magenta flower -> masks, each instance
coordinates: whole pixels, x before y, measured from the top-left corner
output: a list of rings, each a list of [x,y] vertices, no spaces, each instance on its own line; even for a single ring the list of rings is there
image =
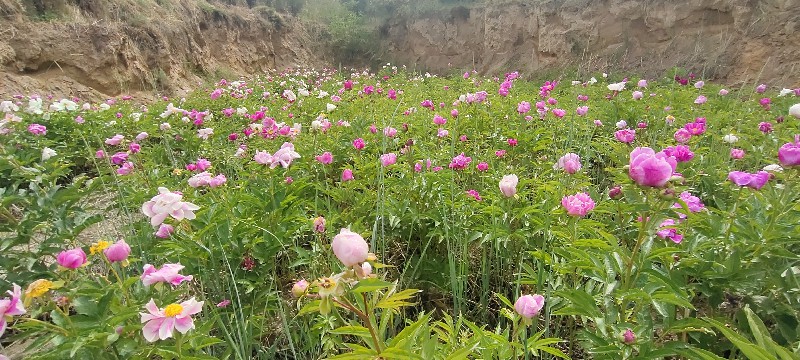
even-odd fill
[[[481,201],[482,199],[478,191],[473,189],[470,189],[465,192],[467,195],[472,197],[477,201]]]
[[[134,165],[133,163],[128,161],[129,162],[124,162],[121,166],[121,167],[116,170],[117,174],[122,176],[129,175],[134,169]]]
[[[449,135],[449,131],[445,129],[441,128],[437,130],[437,136],[440,138],[444,138],[448,136]]]
[[[758,127],[761,132],[765,134],[769,133],[773,131],[773,127],[771,123],[769,122],[760,122]]]
[[[28,132],[34,135],[46,135],[47,129],[45,126],[40,124],[34,123],[35,124],[30,124],[28,127]]]
[[[688,123],[683,127],[693,136],[695,136],[703,134],[706,130],[706,128],[705,119],[699,118],[694,122],[690,123]],[[697,120],[702,119],[702,122]]]
[[[111,156],[111,162],[116,165],[121,165],[126,161],[127,161],[129,154],[126,152],[118,152]]]
[[[438,126],[441,126],[446,124],[446,119],[441,116],[437,114],[435,114],[433,119],[433,123]]]
[[[484,172],[482,171],[487,171],[489,167],[488,163],[484,162],[480,162],[476,167],[478,171]]]
[[[166,282],[174,286],[178,286],[185,281],[191,281],[194,277],[191,275],[185,276],[178,273],[185,267],[179,263],[177,264],[164,264],[158,271],[152,264],[146,264],[143,268],[143,272],[141,276],[142,281],[145,286],[149,286],[156,283]]]
[[[351,267],[359,264],[367,260],[369,250],[369,246],[365,240],[360,235],[349,230],[350,229],[343,228],[338,235],[334,237],[331,243],[332,249],[336,257],[347,267]]]
[[[685,143],[689,141],[691,139],[692,135],[688,130],[684,128],[680,128],[675,132],[674,137],[675,140],[680,143]]]
[[[119,262],[123,261],[127,259],[131,251],[130,246],[123,240],[119,240],[119,241],[111,245],[105,249],[103,251],[107,259],[111,262]]]
[[[780,162],[783,166],[800,166],[800,135],[795,135],[795,139],[794,143],[787,143],[782,146],[778,151],[778,158]]]
[[[457,109],[452,109],[450,115],[454,118],[458,117],[458,115],[459,113]]]
[[[204,158],[199,158],[196,163],[197,169],[200,171],[204,171],[210,168],[212,164],[211,163],[210,161]]]
[[[325,165],[330,164],[333,162],[333,157],[331,153],[329,152],[324,152],[322,155],[316,156],[316,160]]]
[[[587,106],[579,106],[576,110],[576,114],[579,116],[584,116],[588,113],[589,107]]]
[[[572,153],[567,153],[559,159],[553,167],[555,170],[562,169],[569,174],[573,174],[582,169],[579,155]]]
[[[505,175],[499,183],[499,188],[502,194],[507,197],[514,197],[517,191],[518,179],[517,175],[513,174]]]
[[[674,228],[675,224],[675,220],[671,219],[666,219],[659,225],[659,229],[656,234],[663,239],[669,239],[675,243],[680,244],[683,238],[683,235],[677,233],[677,229]]]
[[[141,146],[137,143],[133,143],[129,144],[129,151],[134,154],[140,152],[141,150]]]
[[[456,170],[461,170],[465,169],[469,165],[471,161],[471,157],[467,157],[462,151],[462,153],[453,158],[450,164],[449,163],[449,168]]]
[[[631,129],[623,129],[615,132],[614,135],[617,140],[624,143],[632,143],[635,139],[635,130]]]
[[[389,154],[385,154],[381,155],[380,160],[382,166],[385,167],[395,164],[397,160],[397,155],[394,153],[387,153]]]
[[[526,295],[519,297],[516,301],[514,305],[515,311],[526,320],[529,320],[537,316],[544,306],[545,299],[542,295],[535,294],[531,295]]]
[[[496,150],[495,153],[496,157],[501,158],[505,156],[506,152],[506,150]]]
[[[642,88],[646,88],[648,85],[648,83],[646,79],[640,79],[637,84],[638,87]]]
[[[761,84],[756,87],[756,92],[759,93],[764,93],[767,89],[767,85],[765,84]]]
[[[353,173],[351,169],[344,169],[341,176],[341,181],[344,182],[350,181],[355,179],[354,178]]]
[[[386,127],[384,130],[384,135],[391,138],[395,137],[397,133],[397,129],[396,129],[392,127]]]
[[[703,202],[697,197],[688,192],[689,191],[684,191],[678,196],[685,204],[686,202],[687,207],[691,213],[695,213],[701,211],[705,209]],[[676,202],[672,207],[675,208],[682,208],[681,204]],[[679,214],[679,218],[684,218],[687,216],[683,214]]]
[[[113,146],[119,145],[123,140],[124,138],[124,136],[120,134],[116,134],[116,135],[110,138],[108,138],[105,140],[105,144]]]
[[[733,148],[730,151],[730,157],[733,159],[741,159],[744,157],[745,153],[745,152],[743,149]]]
[[[508,140],[507,138],[507,142],[509,146],[514,147],[518,145],[518,141],[517,140],[513,138],[509,138]]]
[[[194,210],[198,210],[199,206],[191,203],[182,201],[182,194],[169,191],[167,188],[159,187],[159,195],[154,196],[151,200],[143,204],[142,211],[146,216],[150,217],[152,226],[160,225],[169,215],[179,221],[185,218],[191,220],[195,218]]]
[[[361,150],[365,148],[365,140],[364,142],[363,138],[358,138],[354,140],[353,140],[352,144],[356,150]]]
[[[218,88],[216,89],[210,93],[210,97],[212,100],[216,100],[222,96],[223,90],[224,89]]]
[[[562,198],[562,205],[565,209],[569,215],[582,217],[584,216],[595,207],[595,203],[588,194],[583,192],[579,192],[579,193]]]
[[[61,252],[57,255],[57,261],[59,265],[65,268],[72,269],[76,269],[82,266],[87,263],[87,257],[84,251],[80,248],[77,248],[69,250],[65,250]]]
[[[743,187],[749,187],[753,189],[758,190],[764,186],[768,181],[771,175],[766,171],[763,170],[753,174],[740,171],[733,171],[728,174],[728,179],[737,185]]]
[[[0,299],[0,336],[2,336],[7,327],[7,322],[10,317],[21,315],[26,313],[21,296],[21,289],[19,285],[13,284],[13,290],[6,291],[12,297]]]
[[[517,110],[519,114],[524,114],[530,111],[531,109],[531,105],[529,102],[523,101],[518,104]]]
[[[145,307],[148,313],[140,313],[141,319],[141,323],[146,323],[143,328],[143,335],[148,342],[153,342],[159,339],[164,340],[172,337],[175,330],[183,334],[194,328],[194,324],[191,316],[202,311],[203,302],[197,302],[194,297],[179,304],[175,303],[168,305],[163,309],[159,309],[152,298]]]
[[[648,147],[637,147],[630,153],[630,161],[629,176],[638,184],[642,186],[657,187],[663,187],[669,180],[675,171],[677,164],[676,159],[662,152],[657,153],[652,149]]]
[[[688,162],[694,158],[694,154],[687,145],[678,145],[676,146],[671,146],[664,149],[663,151],[667,156],[671,156],[675,158],[679,162]]]
[[[635,335],[631,329],[626,329],[622,336],[624,344],[630,345],[632,344],[636,341],[636,337]]]
[[[559,118],[563,118],[566,114],[566,112],[565,110],[556,108],[557,109],[553,109],[552,112],[555,116]]]
[[[153,234],[157,237],[165,239],[170,237],[173,232],[174,232],[174,228],[173,226],[168,224],[162,223],[161,225],[160,223],[158,230]]]

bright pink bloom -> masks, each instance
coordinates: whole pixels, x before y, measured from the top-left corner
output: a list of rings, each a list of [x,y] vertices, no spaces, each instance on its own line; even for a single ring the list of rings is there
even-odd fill
[[[140,313],[141,319],[141,323],[146,323],[143,328],[143,335],[148,342],[153,342],[159,339],[164,340],[172,337],[175,330],[183,334],[194,328],[194,324],[191,316],[202,311],[203,302],[197,302],[194,297],[179,304],[171,304],[163,309],[158,308],[153,299],[150,300],[145,307],[148,313]]]
[[[117,174],[122,176],[129,175],[134,169],[134,165],[133,163],[128,161],[122,164],[121,167],[116,170]]]
[[[579,106],[576,110],[576,114],[579,116],[584,116],[588,113],[589,107],[587,106]]]
[[[562,198],[562,205],[570,216],[578,216],[582,217],[584,216],[595,207],[595,203],[588,194],[583,192],[579,192],[579,193]]]
[[[333,162],[333,157],[331,153],[329,152],[324,152],[322,155],[316,156],[316,160],[325,165],[330,164]]]
[[[693,121],[692,123],[688,123],[683,127],[693,136],[695,136],[703,134],[706,130],[706,126],[705,119],[703,118],[697,118],[694,123]]]
[[[562,169],[569,174],[573,174],[582,169],[579,155],[572,153],[567,153],[559,159],[553,168],[557,170],[558,169]]]
[[[215,100],[222,96],[223,90],[224,89],[218,88],[211,92],[210,97],[213,100]]]
[[[437,130],[437,136],[440,138],[444,138],[448,136],[449,135],[449,131],[445,129],[441,128]]]
[[[614,135],[617,140],[624,143],[632,143],[635,139],[635,130],[631,129],[623,129],[615,132]]]
[[[199,171],[205,171],[211,167],[211,162],[204,158],[199,158],[196,163],[197,167]]]
[[[338,235],[334,237],[331,243],[332,248],[335,255],[346,267],[351,267],[359,264],[367,260],[369,250],[369,246],[365,240],[358,234],[353,232],[348,229],[343,228]]]
[[[57,255],[57,261],[60,266],[71,269],[76,269],[82,266],[87,263],[87,257],[84,251],[80,248],[76,248],[69,250],[65,250],[61,252]]]
[[[666,219],[659,225],[659,229],[656,234],[663,239],[669,239],[675,243],[680,244],[683,238],[683,235],[677,233],[677,229],[674,228],[675,224],[675,220],[671,219]]]
[[[301,157],[294,149],[294,145],[286,141],[276,153],[272,155],[272,163],[270,168],[275,168],[280,164],[283,168],[287,168],[290,166],[294,159],[297,159]]]
[[[365,140],[364,142],[363,138],[358,138],[354,140],[353,140],[352,144],[356,150],[361,150],[365,148]]]
[[[228,299],[226,299],[216,304],[216,307],[219,308],[224,308],[228,306],[232,302]]]
[[[165,239],[170,237],[173,232],[174,232],[174,228],[173,226],[168,224],[162,223],[161,225],[160,223],[158,230],[153,234],[157,237]]]
[[[21,315],[26,313],[21,296],[21,289],[19,285],[13,284],[13,290],[6,291],[12,297],[0,299],[0,336],[2,336],[7,327],[7,319],[13,316]]]
[[[637,147],[630,153],[630,161],[629,176],[638,184],[642,186],[657,187],[663,187],[670,179],[675,171],[677,164],[676,158],[666,155],[663,151],[658,153],[647,147]]]
[[[683,191],[678,197],[685,203],[690,212],[695,213],[701,211],[705,208],[703,202],[697,197],[693,195],[687,191]],[[673,208],[682,208],[682,205],[678,203],[673,204]],[[682,219],[686,215],[680,214]]]
[[[530,111],[531,109],[531,105],[529,102],[523,101],[518,104],[517,110],[519,114],[524,114]]]
[[[105,249],[103,251],[107,259],[111,262],[118,262],[123,261],[127,259],[131,251],[130,246],[123,240],[119,240],[119,241],[111,245]]]
[[[470,163],[471,161],[471,157],[467,157],[463,152],[452,159],[451,163],[449,164],[449,168],[456,170],[462,170],[466,168]]]
[[[769,122],[760,122],[758,127],[761,132],[765,134],[769,133],[773,131],[773,127],[771,123]]]
[[[46,135],[47,129],[44,125],[33,123],[35,124],[30,124],[28,127],[28,132],[29,132],[34,135]]]
[[[105,152],[101,149],[96,151],[95,156],[97,159],[101,159],[105,158]]]
[[[780,162],[783,166],[800,166],[800,135],[795,135],[795,139],[794,143],[787,143],[782,146],[778,151],[778,158]]]
[[[482,171],[487,171],[489,167],[488,163],[484,162],[480,162],[476,167],[478,171],[484,172]]]
[[[752,188],[758,190],[764,186],[768,181],[770,177],[769,173],[765,171],[760,171],[754,174],[738,171],[733,171],[728,174],[728,179],[734,183],[739,186]]]
[[[505,156],[506,152],[506,150],[497,150],[496,152],[495,150],[495,155],[499,158],[501,158]]]
[[[127,161],[129,154],[126,152],[118,152],[111,156],[111,162],[116,165],[121,165],[126,161]]]
[[[632,330],[630,329],[626,329],[626,330],[623,334],[623,342],[628,345],[632,344],[636,341],[636,337]]]
[[[353,173],[351,169],[344,169],[341,176],[341,181],[344,182],[350,181],[355,179],[354,178]]]
[[[517,140],[513,138],[509,138],[508,140],[507,138],[507,144],[508,142],[509,146],[513,147],[517,146],[518,142]]]
[[[455,118],[457,117],[459,113],[457,109],[452,109],[450,114],[451,114],[452,117]]]
[[[466,193],[467,195],[472,197],[477,201],[481,201],[482,199],[478,191],[477,191],[473,189],[469,189],[471,190],[467,190]]]
[[[524,318],[529,320],[537,316],[544,306],[545,298],[541,295],[536,294],[532,295],[526,295],[519,297],[516,301],[514,305],[516,312]]]
[[[321,216],[317,217],[313,220],[314,231],[316,232],[323,233],[325,232],[325,228],[326,222],[325,218]]]
[[[149,286],[156,283],[165,282],[175,286],[179,285],[185,281],[191,281],[194,277],[191,275],[185,276],[178,273],[185,267],[179,263],[177,264],[164,264],[158,271],[152,264],[146,264],[143,268],[143,272],[141,276],[142,281],[145,286]]]
[[[761,84],[756,87],[756,92],[759,93],[764,93],[767,89],[767,85],[765,84]]]
[[[435,114],[433,118],[433,123],[436,125],[441,126],[446,124],[446,119],[441,116],[437,114]]]
[[[394,153],[387,153],[389,154],[384,154],[380,156],[380,161],[383,167],[386,167],[395,164],[397,160],[397,155]]]
[[[707,98],[703,95],[699,95],[695,100],[694,103],[697,104],[703,104],[707,102]]]
[[[638,100],[642,99],[644,95],[643,92],[639,91],[635,91],[632,93],[632,97],[634,100]]]
[[[663,151],[667,156],[671,156],[675,158],[679,162],[688,162],[694,158],[694,154],[687,145],[678,145],[676,146],[671,146],[664,149]]]
[[[563,118],[566,114],[566,112],[565,110],[556,108],[552,110],[552,113],[559,118]]]
[[[391,138],[395,137],[398,130],[392,127],[386,127],[384,130],[384,135]]]

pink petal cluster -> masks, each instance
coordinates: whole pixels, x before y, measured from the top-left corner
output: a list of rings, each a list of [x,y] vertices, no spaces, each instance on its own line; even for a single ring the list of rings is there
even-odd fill
[[[148,342],[153,342],[159,339],[164,340],[172,337],[175,330],[183,334],[194,328],[194,324],[191,316],[202,311],[203,302],[197,302],[194,297],[178,305],[173,304],[164,309],[159,309],[152,298],[145,306],[147,313],[140,313],[141,319],[141,323],[146,323],[143,328],[143,335]],[[177,314],[171,314],[169,307],[176,306],[181,311]]]
[[[191,203],[182,201],[182,194],[170,191],[164,187],[158,187],[159,195],[154,196],[151,200],[143,204],[142,211],[146,216],[150,217],[152,226],[157,226],[163,223],[166,218],[170,216],[179,221],[185,218],[191,220],[195,218],[194,210],[198,210],[199,206]]]
[[[471,157],[467,157],[463,152],[452,159],[450,165],[449,163],[449,168],[456,170],[462,170],[467,168],[472,160]]]
[[[387,153],[389,154],[384,154],[380,156],[380,161],[382,166],[385,167],[395,164],[397,160],[397,155],[394,153]]]
[[[676,223],[674,219],[666,219],[659,225],[659,229],[657,232],[658,236],[664,239],[669,239],[675,243],[680,244],[683,238],[683,235],[677,233],[677,231],[674,227]]]
[[[185,276],[178,273],[185,267],[179,263],[177,264],[164,264],[158,271],[153,265],[149,264],[144,265],[141,277],[143,285],[148,286],[152,285],[152,284],[164,282],[176,286],[180,285],[183,281],[191,281],[194,277],[191,275]]]
[[[69,250],[65,250],[61,252],[57,255],[57,261],[60,266],[71,269],[76,269],[82,266],[87,263],[87,257],[84,251],[80,248],[76,248]]]
[[[758,190],[766,184],[770,178],[770,174],[766,171],[763,170],[756,173],[748,173],[740,171],[733,171],[728,174],[728,179],[737,185],[743,187],[749,187],[753,189]]]
[[[345,228],[341,229],[339,234],[334,237],[331,244],[335,256],[347,267],[351,267],[359,264],[367,260],[369,250],[369,246],[365,240],[360,235]]]
[[[580,160],[580,156],[576,154],[572,153],[567,153],[559,159],[553,167],[555,170],[562,169],[569,174],[573,174],[581,170],[582,166]]]
[[[615,132],[614,135],[617,140],[624,143],[632,143],[635,139],[635,130],[631,129],[623,129]]]
[[[671,146],[664,149],[663,151],[667,156],[671,156],[675,158],[679,162],[688,162],[694,158],[694,154],[687,145],[678,145],[676,146]]]
[[[781,165],[789,167],[790,166],[800,166],[800,135],[795,135],[795,139],[794,143],[787,143],[782,146],[778,151],[778,158],[781,164]]]
[[[674,173],[677,166],[677,162],[675,158],[668,155],[662,151],[657,153],[652,149],[648,147],[637,147],[630,153],[630,161],[629,176],[638,184],[642,186],[657,187],[663,187],[667,183]]]
[[[578,216],[582,217],[586,215],[595,207],[595,203],[588,194],[583,192],[579,192],[579,193],[562,198],[562,205],[570,216]]]
[[[111,262],[119,262],[123,261],[127,259],[131,251],[130,246],[123,240],[119,240],[119,241],[111,245],[105,249],[103,251],[107,259]]]
[[[13,290],[6,291],[12,297],[0,299],[0,336],[2,336],[7,327],[7,319],[13,316],[21,315],[26,313],[21,296],[21,289],[19,285],[13,284]]]
[[[317,161],[325,165],[330,164],[333,162],[333,155],[329,152],[324,152],[324,153],[320,155],[315,157]]]
[[[189,185],[194,188],[200,187],[207,186],[214,188],[222,185],[226,183],[227,179],[224,174],[219,174],[215,176],[208,172],[204,171],[193,176],[187,181]]]
[[[514,173],[509,175],[505,175],[499,183],[499,188],[502,194],[507,197],[512,197],[517,193],[518,177]]]
[[[519,297],[516,301],[514,305],[515,311],[521,316],[526,319],[531,319],[537,316],[544,306],[545,298],[541,295],[536,294],[530,295],[530,294]]]

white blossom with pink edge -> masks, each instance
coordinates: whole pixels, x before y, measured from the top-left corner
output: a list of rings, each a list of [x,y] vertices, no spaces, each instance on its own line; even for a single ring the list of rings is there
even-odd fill
[[[192,203],[182,201],[182,194],[172,192],[168,189],[164,187],[158,187],[159,195],[154,196],[151,200],[143,204],[142,211],[146,216],[150,217],[152,226],[157,226],[164,222],[167,217],[170,216],[179,221],[186,219],[191,220],[195,218],[194,210],[198,210],[200,207]]]

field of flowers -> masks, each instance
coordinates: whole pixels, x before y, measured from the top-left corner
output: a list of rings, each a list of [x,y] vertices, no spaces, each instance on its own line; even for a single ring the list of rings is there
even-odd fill
[[[800,90],[761,86],[727,90],[679,70],[660,80],[597,74],[589,79],[537,82],[523,80],[516,72],[490,78],[469,72],[451,77],[412,74],[388,65],[380,71],[287,70],[234,81],[219,80],[183,99],[166,99],[144,105],[127,96],[92,105],[77,99],[19,96],[0,103],[0,195],[0,344],[25,349],[24,359],[318,359],[531,359],[535,358],[652,359],[800,359],[800,184]]]

